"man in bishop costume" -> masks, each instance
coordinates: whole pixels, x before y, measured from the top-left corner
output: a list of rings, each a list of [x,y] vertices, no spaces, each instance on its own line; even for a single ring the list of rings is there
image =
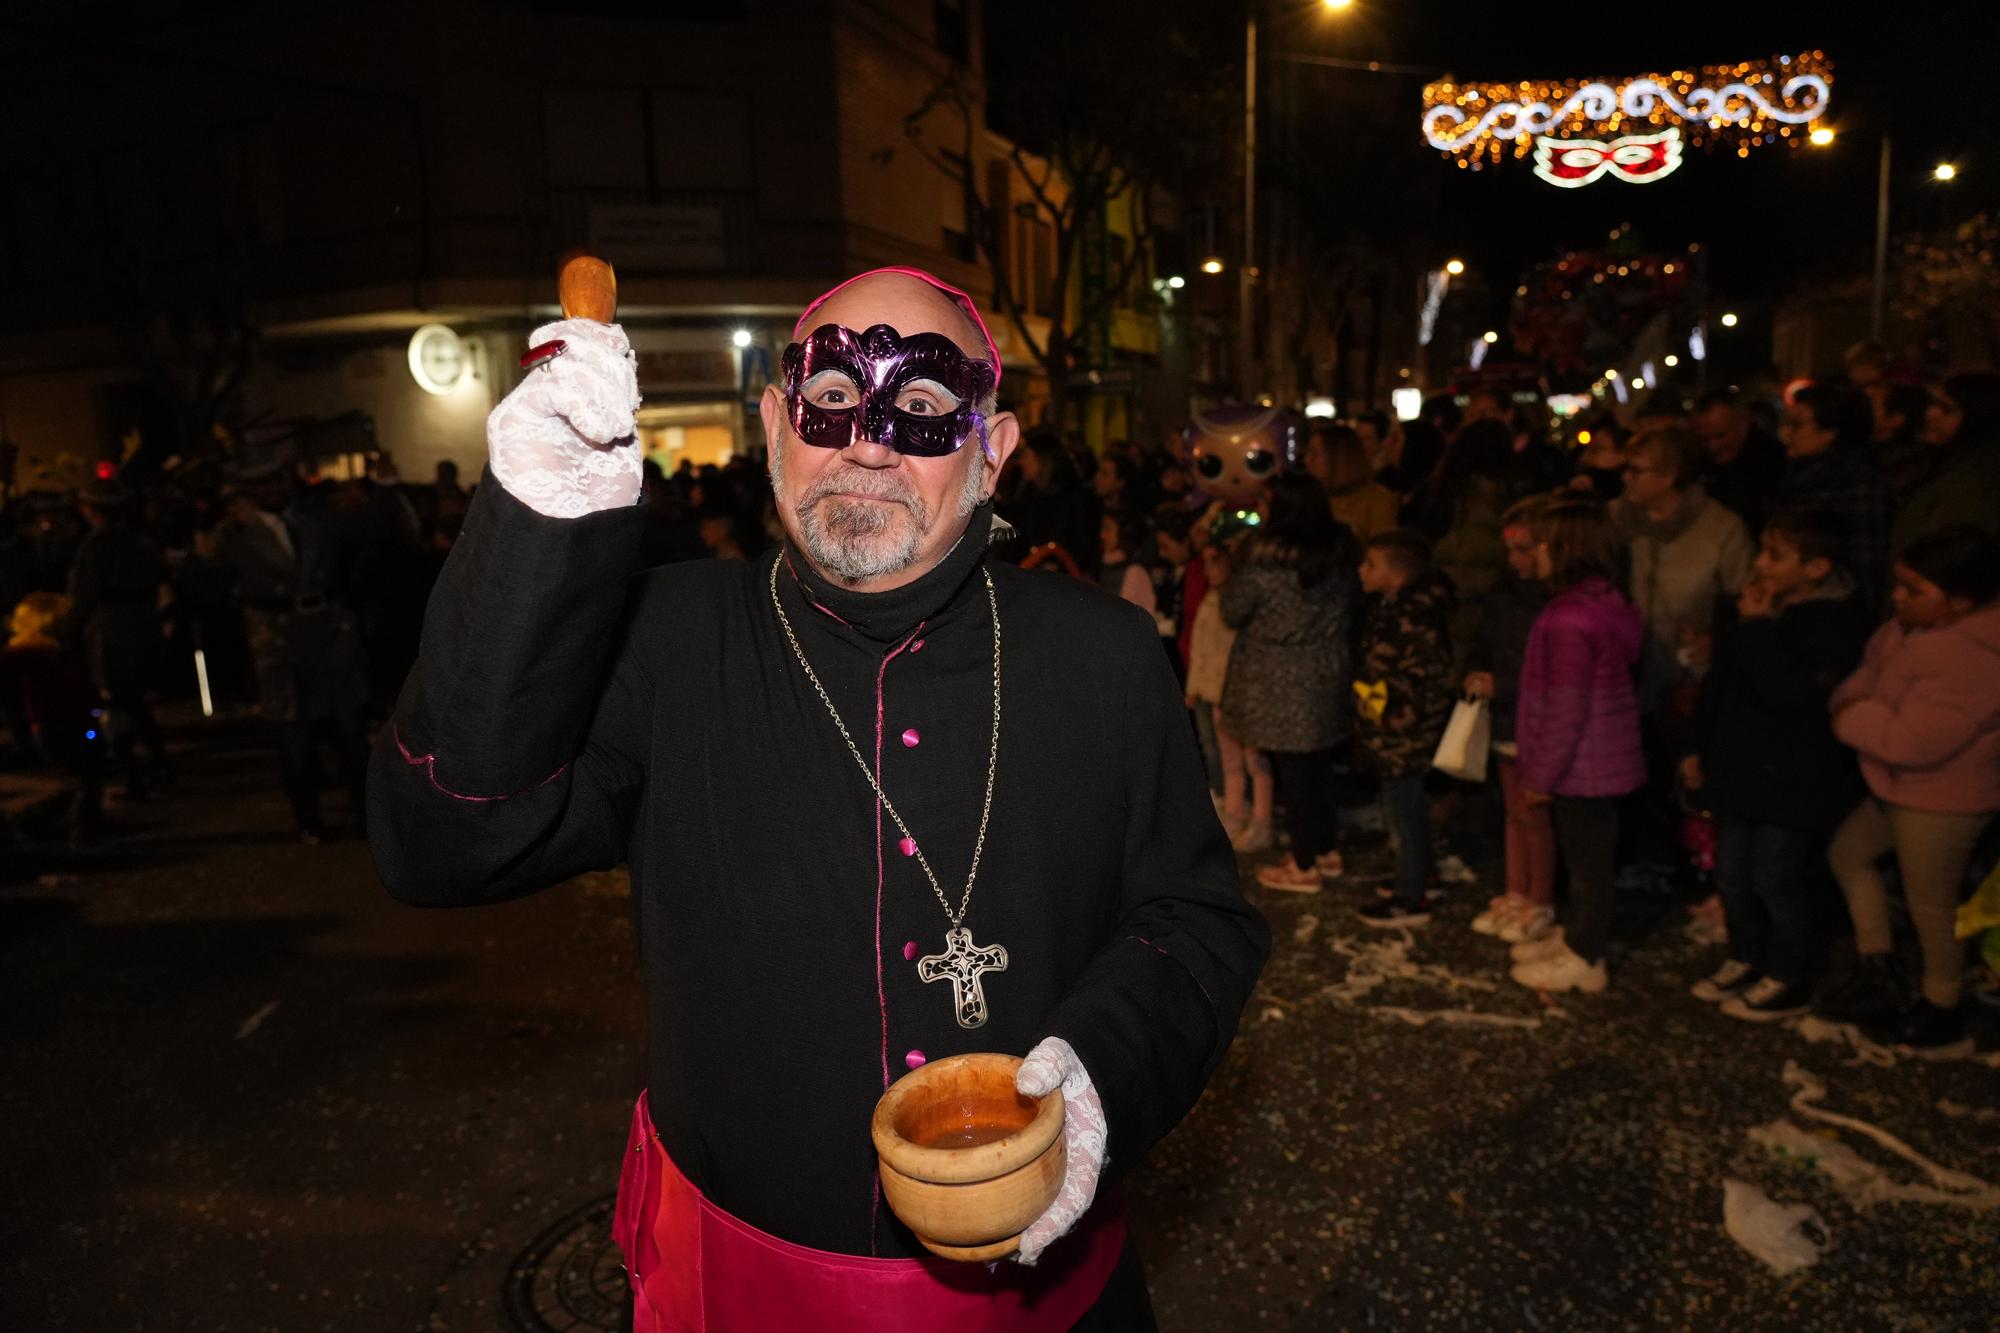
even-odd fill
[[[629,868],[649,1024],[648,1091],[636,1108],[616,1213],[641,1331],[1151,1328],[1144,1278],[1126,1234],[1115,1181],[1187,1113],[1223,1056],[1269,946],[1267,924],[1245,901],[1174,678],[1150,617],[1086,583],[988,559],[994,485],[1020,434],[1013,415],[994,410],[1001,358],[967,295],[916,269],[884,269],[854,277],[807,308],[760,411],[786,544],[763,560],[685,562],[634,575],[642,531],[635,361],[618,326],[566,319],[534,334],[564,351],[528,374],[488,419],[490,466],[431,601],[419,659],[375,751],[369,785],[371,844],[384,882],[401,901],[426,907],[491,904],[624,862]],[[927,1061],[971,1050],[1021,1055],[1020,1091],[1066,1094],[1067,1179],[1009,1262],[957,1264],[928,1254],[882,1201],[869,1118],[889,1083]]]

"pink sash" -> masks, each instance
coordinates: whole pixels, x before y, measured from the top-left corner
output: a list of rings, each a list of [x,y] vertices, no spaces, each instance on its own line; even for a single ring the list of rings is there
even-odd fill
[[[1033,1269],[1006,1259],[990,1272],[987,1265],[934,1259],[890,1260],[822,1252],[766,1234],[716,1207],[682,1175],[658,1142],[643,1094],[636,1105],[615,1211],[613,1236],[625,1254],[635,1300],[635,1333],[765,1333],[779,1329],[813,1329],[815,1333],[869,1333],[884,1329],[949,1328],[958,1333],[1043,1333],[1071,1328],[1096,1303],[1121,1256],[1127,1232],[1117,1200],[1102,1197],[1075,1232],[1053,1246]]]

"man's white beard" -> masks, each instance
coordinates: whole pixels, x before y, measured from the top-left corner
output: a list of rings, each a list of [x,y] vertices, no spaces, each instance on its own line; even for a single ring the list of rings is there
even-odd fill
[[[932,517],[920,494],[902,469],[872,469],[837,462],[811,483],[794,508],[808,557],[825,573],[851,584],[892,576],[908,569],[917,559],[922,541],[931,529]],[[975,455],[956,498],[954,519],[962,523],[979,504],[984,460]],[[772,452],[771,475],[775,495],[783,495],[783,462],[786,445]],[[848,498],[857,495],[873,496],[889,504]]]

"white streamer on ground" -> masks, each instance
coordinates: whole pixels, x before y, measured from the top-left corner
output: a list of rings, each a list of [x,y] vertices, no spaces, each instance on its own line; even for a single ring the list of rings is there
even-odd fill
[[[1922,1197],[1923,1201],[1950,1203],[1979,1210],[2000,1207],[2000,1188],[1969,1174],[1938,1165],[1894,1135],[1863,1119],[1834,1112],[1817,1105],[1827,1097],[1827,1087],[1820,1078],[1791,1061],[1785,1063],[1782,1080],[1794,1091],[1790,1102],[1793,1113],[1863,1135],[1925,1173],[1935,1188],[1919,1196],[1901,1192],[1884,1197]],[[1921,1187],[1891,1186],[1899,1192]]]
[[[1993,1206],[2000,1197],[1990,1186],[1981,1191],[1946,1190],[1931,1185],[1899,1183],[1881,1167],[1863,1157],[1842,1140],[1809,1130],[1789,1118],[1781,1117],[1767,1124],[1749,1129],[1748,1140],[1783,1161],[1800,1163],[1825,1175],[1836,1190],[1854,1207],[1864,1209],[1879,1203],[1920,1203],[1956,1206],[1982,1211]]]
[[[1400,1005],[1367,1003],[1366,999],[1381,986],[1392,983],[1413,983],[1451,994],[1492,993],[1501,988],[1492,978],[1461,974],[1439,964],[1420,963],[1409,957],[1416,940],[1407,930],[1391,935],[1361,939],[1351,936],[1327,936],[1328,950],[1348,961],[1346,977],[1294,1001],[1261,991],[1256,998],[1267,1006],[1259,1013],[1262,1021],[1282,1020],[1290,1010],[1319,999],[1416,1026],[1439,1025],[1533,1030],[1541,1026],[1545,1018],[1565,1017],[1561,1010],[1547,1005],[1535,1016],[1505,1014],[1470,1007],[1423,1009]],[[1294,929],[1294,938],[1302,943],[1309,941],[1318,928],[1317,918],[1303,917]]]
[[[1936,1109],[1945,1116],[1956,1119],[1970,1118],[1974,1123],[1981,1124],[2000,1123],[2000,1109],[1988,1107],[1975,1107],[1944,1098],[1937,1102]]]
[[[257,1031],[267,1018],[275,1012],[280,1005],[274,1000],[263,1005],[243,1021],[235,1034],[236,1039],[240,1040],[248,1037]]]

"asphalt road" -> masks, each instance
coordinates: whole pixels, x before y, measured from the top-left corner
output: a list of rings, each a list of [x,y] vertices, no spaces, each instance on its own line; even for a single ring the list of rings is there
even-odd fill
[[[176,728],[181,783],[159,800],[121,812],[123,835],[90,854],[8,854],[0,870],[1,1123],[0,1328],[28,1330],[584,1330],[616,1328],[619,1272],[602,1223],[642,1066],[642,1026],[623,875],[592,876],[515,904],[472,912],[417,912],[386,899],[357,840],[298,847],[256,727],[241,721]],[[1485,891],[1468,891],[1401,952],[1399,936],[1363,938],[1350,913],[1369,891],[1355,884],[1303,899],[1257,892],[1280,942],[1237,1043],[1199,1109],[1127,1182],[1162,1324],[1168,1329],[1990,1329],[2000,1306],[2000,1213],[1952,1201],[1857,1204],[1810,1165],[1752,1144],[1747,1131],[1786,1115],[1847,1144],[1901,1185],[1929,1178],[1868,1139],[1789,1111],[1788,1060],[1825,1081],[1823,1108],[1878,1124],[1942,1167],[2000,1182],[2000,1070],[1986,1063],[1865,1065],[1844,1045],[1730,1022],[1684,992],[1717,955],[1684,939],[1672,900],[1636,894],[1622,905],[1613,990],[1551,1006],[1504,981],[1500,947],[1463,929]],[[1731,1240],[1721,1224],[1725,1176],[1816,1208],[1832,1239],[1818,1265],[1780,1278]],[[1440,1008],[1485,1016],[1416,1026]]]

